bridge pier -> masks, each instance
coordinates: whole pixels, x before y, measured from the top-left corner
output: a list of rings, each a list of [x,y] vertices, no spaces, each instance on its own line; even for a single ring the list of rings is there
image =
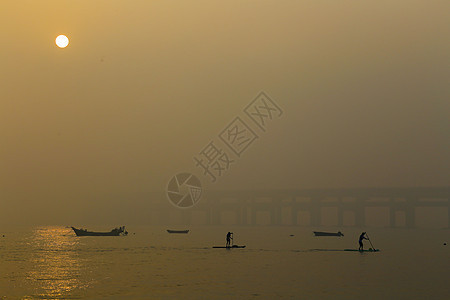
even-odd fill
[[[254,209],[252,209],[251,212],[250,224],[253,226],[254,225],[256,225],[256,215],[257,211]]]
[[[390,221],[389,226],[392,228],[396,227],[396,214],[397,210],[391,205],[389,211],[389,217]]]
[[[298,210],[293,207],[291,209],[291,224],[295,226],[296,225],[298,224]]]
[[[344,223],[344,216],[343,218],[344,211],[342,207],[337,207],[337,212],[338,222],[337,226],[342,227]]]
[[[276,223],[276,213],[274,208],[271,208],[270,211],[270,223],[271,225],[275,225]]]
[[[450,228],[450,204],[449,202],[448,211],[447,219],[448,223],[448,228]]]
[[[238,206],[235,211],[236,217],[236,224],[238,225],[242,225],[242,215],[241,208],[242,207]]]
[[[248,222],[248,211],[247,206],[243,206],[242,208],[242,212],[241,219],[242,225],[249,225]]]
[[[415,207],[411,206],[406,208],[406,227],[409,228],[414,228],[415,226]]]
[[[296,202],[296,197],[294,196],[290,196],[290,201],[291,203],[290,208],[291,216],[291,225],[295,225],[294,226],[298,225],[298,210],[299,212]]]
[[[357,206],[355,210],[355,226],[360,227],[364,227],[366,222],[365,213],[365,208],[364,203],[368,199],[364,198],[359,200]]]
[[[417,203],[419,202],[419,199],[416,197],[410,197],[408,200],[408,204],[405,209],[406,225],[407,228],[414,228],[415,226],[415,215]]]
[[[279,225],[283,222],[281,222],[282,217],[281,210],[281,198],[276,198],[273,202],[271,210],[272,211],[271,220],[271,224],[274,225]]]
[[[316,203],[318,204],[313,204],[310,210],[310,218],[311,226],[321,226],[322,223],[321,216],[322,218],[321,207],[319,204],[319,202]],[[315,200],[317,201],[319,201],[320,200]],[[310,200],[313,201],[315,201],[314,200]]]

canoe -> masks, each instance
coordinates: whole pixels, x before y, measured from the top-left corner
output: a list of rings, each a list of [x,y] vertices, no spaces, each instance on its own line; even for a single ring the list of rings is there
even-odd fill
[[[182,234],[186,234],[190,231],[188,230],[167,230],[168,233],[173,233]]]
[[[237,245],[233,245],[231,246],[214,246],[211,248],[224,248],[228,249],[239,248],[243,248],[247,247],[245,245],[241,246]]]
[[[321,232],[313,231],[314,235],[317,236],[337,236],[339,237],[344,236],[340,231],[336,233],[332,232]]]
[[[374,249],[376,250],[372,249],[365,250],[351,249],[344,249],[344,251],[348,251],[359,252],[377,252],[381,251],[378,249]]]
[[[79,229],[72,227],[71,227],[77,236],[114,236],[127,235],[128,233],[125,229],[125,227],[123,226],[118,228],[113,229],[109,232],[99,232],[89,231],[85,229]]]

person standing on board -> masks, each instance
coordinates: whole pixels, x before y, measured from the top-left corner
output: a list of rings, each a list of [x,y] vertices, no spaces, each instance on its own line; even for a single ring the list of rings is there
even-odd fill
[[[231,240],[232,236],[232,233],[230,232],[228,232],[226,236],[226,247],[230,247]]]
[[[362,232],[359,238],[359,251],[363,251],[363,241],[364,239],[368,240],[369,239],[365,237],[366,233],[367,232]]]

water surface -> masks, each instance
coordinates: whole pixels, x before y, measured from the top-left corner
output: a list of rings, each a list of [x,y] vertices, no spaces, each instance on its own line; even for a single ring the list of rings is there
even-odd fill
[[[54,226],[10,229],[0,235],[0,295],[5,299],[181,299],[337,299],[446,299],[450,294],[448,279],[450,275],[450,246],[443,246],[444,242],[449,242],[450,230],[367,229],[368,233],[375,248],[382,249],[377,253],[362,253],[341,251],[347,248],[356,248],[360,229],[352,228],[321,228],[320,230],[344,231],[345,237],[313,237],[312,229],[295,227],[190,227],[190,234],[168,234],[165,227],[129,227],[130,235],[126,237],[76,237],[70,228]],[[211,249],[215,245],[224,245],[226,232],[230,230],[235,233],[234,243],[248,246],[244,249]]]

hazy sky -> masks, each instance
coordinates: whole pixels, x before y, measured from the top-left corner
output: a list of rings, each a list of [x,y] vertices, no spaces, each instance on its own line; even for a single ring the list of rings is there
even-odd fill
[[[113,0],[41,1],[1,0],[0,12],[0,222],[36,217],[36,212],[49,219],[56,211],[64,221],[68,213],[106,206],[119,206],[158,201],[150,196],[151,192],[164,193],[169,178],[181,171],[196,173],[209,189],[304,188],[321,187],[448,186],[450,175],[450,4],[449,0],[435,1],[388,0],[384,1],[261,1],[153,1]],[[242,116],[244,107],[261,92],[265,91],[285,112],[259,138],[216,183],[210,184],[192,159],[237,116]],[[67,34],[71,44],[65,49],[56,48],[54,40],[58,34]]]

